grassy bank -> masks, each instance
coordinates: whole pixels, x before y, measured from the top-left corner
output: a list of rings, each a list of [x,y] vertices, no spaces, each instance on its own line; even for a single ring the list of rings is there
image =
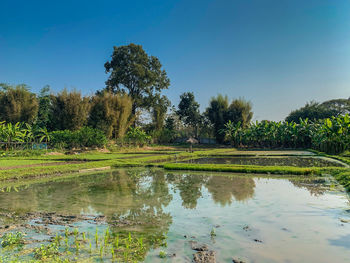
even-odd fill
[[[321,175],[325,173],[331,173],[331,174],[347,170],[344,168],[328,167],[330,168],[308,167],[302,167],[280,166],[265,166],[243,165],[232,165],[210,164],[197,164],[175,163],[169,163],[162,166],[166,169],[171,170],[179,170],[202,171],[229,172],[238,173],[250,173],[273,174],[279,174],[302,175]]]

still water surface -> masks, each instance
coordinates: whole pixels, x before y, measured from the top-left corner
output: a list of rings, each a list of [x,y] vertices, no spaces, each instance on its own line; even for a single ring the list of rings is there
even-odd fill
[[[40,216],[46,212],[51,212],[55,215],[84,215],[95,219],[70,222],[69,226],[76,227],[93,235],[97,227],[102,233],[108,226],[113,233],[130,232],[136,236],[141,234],[145,239],[164,240],[168,247],[160,247],[156,241],[147,246],[142,260],[149,262],[191,262],[194,252],[190,245],[190,239],[208,245],[210,250],[216,251],[216,262],[232,262],[233,258],[239,258],[247,262],[350,262],[350,221],[350,209],[348,195],[322,179],[306,180],[293,180],[289,179],[203,173],[173,173],[158,169],[124,169],[102,174],[88,175],[51,182],[31,184],[25,187],[20,187],[14,191],[0,193],[1,225],[11,224],[23,227],[24,223],[40,224]],[[65,227],[50,221],[43,224],[52,230],[53,234]],[[28,231],[28,238],[44,241],[47,235]],[[176,254],[176,256],[161,259],[158,255],[160,250],[166,251],[169,255]],[[13,253],[2,249],[0,254],[9,254]],[[216,235],[210,235],[213,230]]]

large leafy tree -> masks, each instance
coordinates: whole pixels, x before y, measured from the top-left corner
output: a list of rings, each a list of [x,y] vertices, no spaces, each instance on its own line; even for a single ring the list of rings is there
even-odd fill
[[[198,102],[196,102],[193,92],[186,92],[181,95],[180,96],[180,101],[178,107],[177,113],[180,119],[184,124],[189,126],[193,128],[195,132],[195,136],[198,136],[198,127],[200,123],[201,119],[201,115],[199,109],[200,106]]]
[[[229,100],[227,96],[223,96],[219,94],[217,97],[213,97],[210,102],[209,106],[206,111],[206,115],[212,124],[214,129],[214,133],[216,138],[219,143],[223,142],[225,138],[225,135],[223,131],[225,129],[225,125],[229,122],[233,124],[239,124],[239,126],[246,127],[248,126],[253,116],[252,107],[251,103],[241,98],[239,99],[234,99],[229,105]]]
[[[251,102],[245,100],[241,98],[239,99],[234,99],[231,103],[227,111],[227,119],[234,123],[239,123],[243,127],[247,127],[249,124],[253,116],[252,107],[252,106]]]
[[[50,119],[50,128],[53,130],[77,130],[84,126],[87,122],[89,111],[90,106],[88,97],[83,97],[80,92],[76,91],[68,92],[65,88],[62,92],[51,96],[52,102],[52,109]]]
[[[350,114],[350,98],[346,99],[335,99],[326,101],[320,104],[320,106],[330,110],[334,112],[336,114],[333,116],[338,116],[348,114]]]
[[[155,101],[156,99],[156,94],[159,94],[163,89],[167,89],[169,87],[170,83],[169,79],[158,58],[153,56],[149,56],[143,49],[141,45],[129,44],[130,45],[115,47],[110,61],[105,62],[105,67],[106,73],[110,73],[108,80],[106,82],[106,89],[114,93],[121,92],[127,93],[133,100],[132,113],[135,114],[138,108],[143,108],[150,109]]]
[[[327,104],[321,104],[317,102],[313,101],[309,102],[304,106],[299,109],[293,111],[287,116],[285,120],[288,122],[294,122],[299,123],[300,119],[308,119],[314,121],[316,120],[330,118],[330,117],[339,115],[339,114],[336,109],[331,107],[327,106]]]
[[[228,120],[227,114],[229,105],[229,101],[227,96],[223,96],[220,94],[216,97],[212,97],[208,107],[205,113],[212,124],[214,129],[214,133],[217,141],[221,144],[224,140],[225,136],[221,131],[225,128],[225,124],[229,121]]]
[[[21,122],[32,123],[34,122],[37,115],[38,108],[38,104],[37,99],[35,94],[31,92],[28,86],[24,84],[13,86],[5,84],[0,84],[0,121],[5,121],[13,123]]]

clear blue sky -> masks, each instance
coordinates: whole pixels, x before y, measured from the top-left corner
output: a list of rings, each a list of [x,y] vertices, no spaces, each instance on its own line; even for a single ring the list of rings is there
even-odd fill
[[[193,1],[189,0],[97,1],[64,1],[14,1],[2,0],[0,24],[0,81],[12,84],[26,83],[36,92],[47,83],[56,91],[66,88],[75,88],[88,95],[103,87],[107,76],[104,71],[104,63],[109,59],[114,45],[123,45],[131,43],[141,44],[148,53],[159,57],[171,80],[171,85],[166,94],[176,106],[182,92],[193,91],[203,110],[212,96],[218,93],[227,94],[230,98],[243,97],[252,102],[256,119],[281,120],[292,110],[311,100],[322,101],[334,98],[346,98],[350,96],[350,0],[205,0]]]

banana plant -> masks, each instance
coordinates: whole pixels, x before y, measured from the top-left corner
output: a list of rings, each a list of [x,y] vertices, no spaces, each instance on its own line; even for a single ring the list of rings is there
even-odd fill
[[[241,141],[241,136],[240,132],[241,126],[241,122],[239,121],[238,123],[234,124],[233,122],[229,121],[230,122],[226,123],[224,127],[226,127],[220,132],[223,132],[224,133],[226,138],[232,143],[237,146]]]
[[[299,123],[291,122],[276,122],[268,121],[256,122],[245,128],[240,127],[240,123],[232,123],[230,120],[225,126],[224,131],[226,135],[226,139],[236,146],[241,145],[250,147],[271,148],[275,147],[290,148],[311,148],[329,153],[338,153],[350,149],[350,115],[343,115],[345,116],[333,117],[323,121],[311,122],[307,119],[301,119]]]
[[[44,142],[46,143],[50,142],[51,138],[51,136],[50,132],[48,132],[46,127],[42,128],[40,128],[39,131],[39,140],[40,142]]]
[[[12,145],[13,143],[18,142],[24,142],[23,137],[23,130],[21,129],[21,125],[18,121],[16,124],[8,123],[5,125],[4,132],[4,138],[6,142],[6,149],[13,148]]]

